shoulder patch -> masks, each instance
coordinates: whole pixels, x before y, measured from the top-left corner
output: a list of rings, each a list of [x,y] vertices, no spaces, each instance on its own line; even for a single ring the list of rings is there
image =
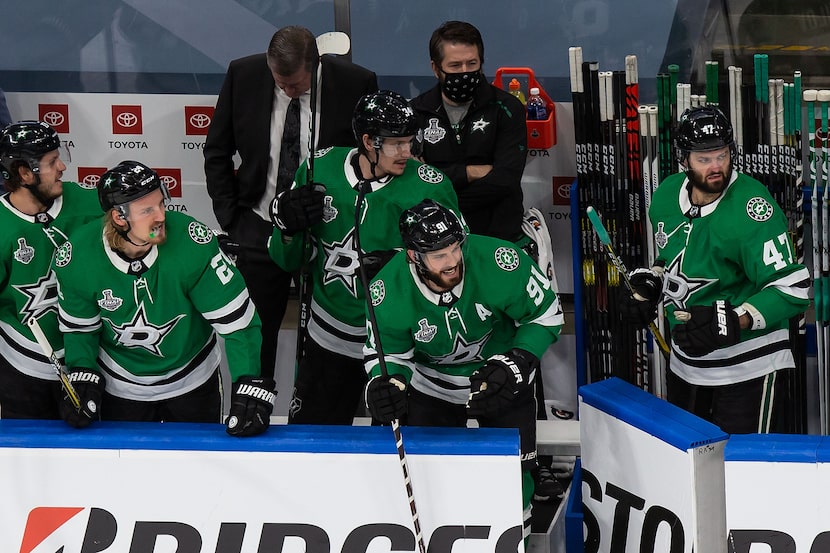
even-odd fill
[[[519,258],[518,253],[515,249],[507,247],[498,247],[495,252],[495,261],[500,268],[506,271],[512,271],[519,267]]]
[[[316,150],[315,149],[314,156],[316,158],[320,158],[324,156],[334,148],[332,147],[328,147]]]
[[[425,182],[432,184],[438,184],[442,182],[445,176],[437,169],[431,166],[426,164],[422,164],[418,169],[418,176]]]
[[[79,187],[87,190],[95,190],[100,179],[100,175],[88,175],[86,178],[80,179],[77,183]]]
[[[385,296],[385,286],[383,280],[378,280],[371,283],[369,290],[370,292],[371,302],[373,306],[377,306],[384,300]]]
[[[55,257],[55,265],[58,267],[64,267],[70,263],[71,259],[72,247],[70,242],[66,241],[56,250]]]
[[[191,221],[188,226],[188,232],[191,239],[198,244],[208,244],[213,236],[213,234],[207,226],[200,222],[196,221]]]
[[[753,197],[746,203],[746,211],[749,217],[754,220],[759,222],[763,222],[768,220],[772,217],[774,209],[771,203],[761,197]]]

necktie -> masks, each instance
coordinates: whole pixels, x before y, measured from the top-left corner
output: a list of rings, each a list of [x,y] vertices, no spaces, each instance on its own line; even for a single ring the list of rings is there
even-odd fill
[[[300,106],[299,99],[296,98],[291,100],[287,108],[282,136],[277,178],[277,193],[290,189],[294,179],[299,164],[300,148]]]

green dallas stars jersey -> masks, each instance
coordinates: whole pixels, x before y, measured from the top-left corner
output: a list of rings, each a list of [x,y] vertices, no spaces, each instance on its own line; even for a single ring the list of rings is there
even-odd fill
[[[357,359],[362,359],[362,348],[366,338],[365,321],[365,298],[359,278],[358,256],[353,244],[358,181],[351,162],[358,153],[356,149],[337,147],[315,152],[314,179],[326,186],[323,221],[309,230],[317,252],[311,264],[313,287],[308,334],[319,344],[331,351]],[[403,174],[373,181],[371,191],[366,194],[360,229],[360,242],[364,252],[404,248],[398,227],[401,212],[430,197],[460,215],[454,190],[446,176],[435,168],[410,158]],[[269,251],[275,262],[287,271],[297,271],[302,265],[302,233],[286,238],[276,227],[269,243]],[[305,183],[307,164],[298,171],[295,183]]]
[[[666,268],[663,300],[670,327],[676,324],[674,310],[703,305],[711,305],[714,300],[726,299],[735,307],[742,306],[752,317],[754,326],[741,332],[740,342],[734,346],[720,349],[702,358],[691,358],[673,345],[670,369],[690,383],[700,385],[720,385],[739,382],[758,377],[778,369],[795,367],[788,340],[788,319],[804,311],[808,305],[809,275],[805,266],[796,263],[785,217],[764,185],[749,176],[733,172],[729,186],[717,201],[702,207],[692,206],[689,199],[688,180],[683,172],[670,176],[656,189],[649,212],[659,259],[666,261]],[[699,216],[689,217],[695,210],[699,210]]]
[[[63,195],[55,200],[46,212],[33,216],[21,213],[11,203],[9,193],[0,197],[0,305],[0,355],[21,372],[30,376],[50,380],[57,380],[54,369],[44,355],[27,325],[29,318],[36,318],[57,355],[63,356],[63,335],[58,331],[57,316],[57,287],[55,276],[50,267],[55,250],[67,240],[67,236],[79,226],[102,215],[96,192],[73,182],[63,182]]]
[[[231,376],[234,381],[241,375],[259,376],[260,323],[241,276],[220,250],[216,239],[205,225],[184,214],[169,211],[166,215],[167,242],[152,248],[142,260],[127,261],[105,246],[102,223],[94,222],[82,227],[58,250],[53,265],[59,282],[59,324],[65,334],[66,366],[98,368],[106,374],[106,391],[117,396],[138,401],[164,399],[181,395],[206,382],[219,365],[220,355],[216,332],[223,336]]]
[[[465,273],[462,282],[451,291],[458,298],[449,306],[440,295],[429,290],[416,274],[414,264],[407,263],[406,252],[400,252],[381,270],[370,289],[377,322],[377,330],[385,357],[388,374],[401,374],[416,390],[455,404],[465,404],[469,394],[469,376],[492,355],[505,353],[514,347],[526,350],[540,358],[550,344],[557,340],[564,319],[559,300],[549,280],[528,256],[508,242],[486,236],[470,235],[463,246]],[[366,368],[371,377],[381,374],[372,334],[366,344]]]

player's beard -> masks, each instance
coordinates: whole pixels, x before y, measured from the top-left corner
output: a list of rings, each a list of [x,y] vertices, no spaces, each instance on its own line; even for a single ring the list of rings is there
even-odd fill
[[[705,175],[698,171],[689,168],[686,173],[693,187],[707,194],[719,194],[723,192],[730,181],[732,172],[732,164],[730,162],[725,172],[721,173],[714,171],[708,171]],[[719,176],[719,178],[714,177]]]
[[[433,288],[437,288],[441,291],[449,291],[462,281],[464,273],[464,261],[462,257],[457,265],[448,268],[445,270],[449,270],[457,268],[455,275],[448,277],[443,274],[443,271],[433,271],[425,269],[421,272],[422,276],[431,283],[433,284]]]
[[[148,234],[147,241],[149,244],[159,245],[163,244],[166,240],[166,226],[164,222],[163,222],[158,225],[151,228]]]

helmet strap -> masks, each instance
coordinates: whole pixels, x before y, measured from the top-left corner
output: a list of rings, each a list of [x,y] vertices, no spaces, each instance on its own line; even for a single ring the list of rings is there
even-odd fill
[[[21,184],[21,187],[26,189],[37,201],[47,209],[51,207],[54,201],[53,199],[49,199],[40,191],[41,181],[38,172],[32,172],[35,178],[35,182],[28,184]]]
[[[133,241],[128,234],[131,229],[131,225],[122,205],[120,205],[116,208],[119,218],[125,222],[126,228],[122,227],[117,224],[114,225],[116,233],[129,243],[137,247],[143,247],[148,245],[151,243],[147,242],[140,244]]]

